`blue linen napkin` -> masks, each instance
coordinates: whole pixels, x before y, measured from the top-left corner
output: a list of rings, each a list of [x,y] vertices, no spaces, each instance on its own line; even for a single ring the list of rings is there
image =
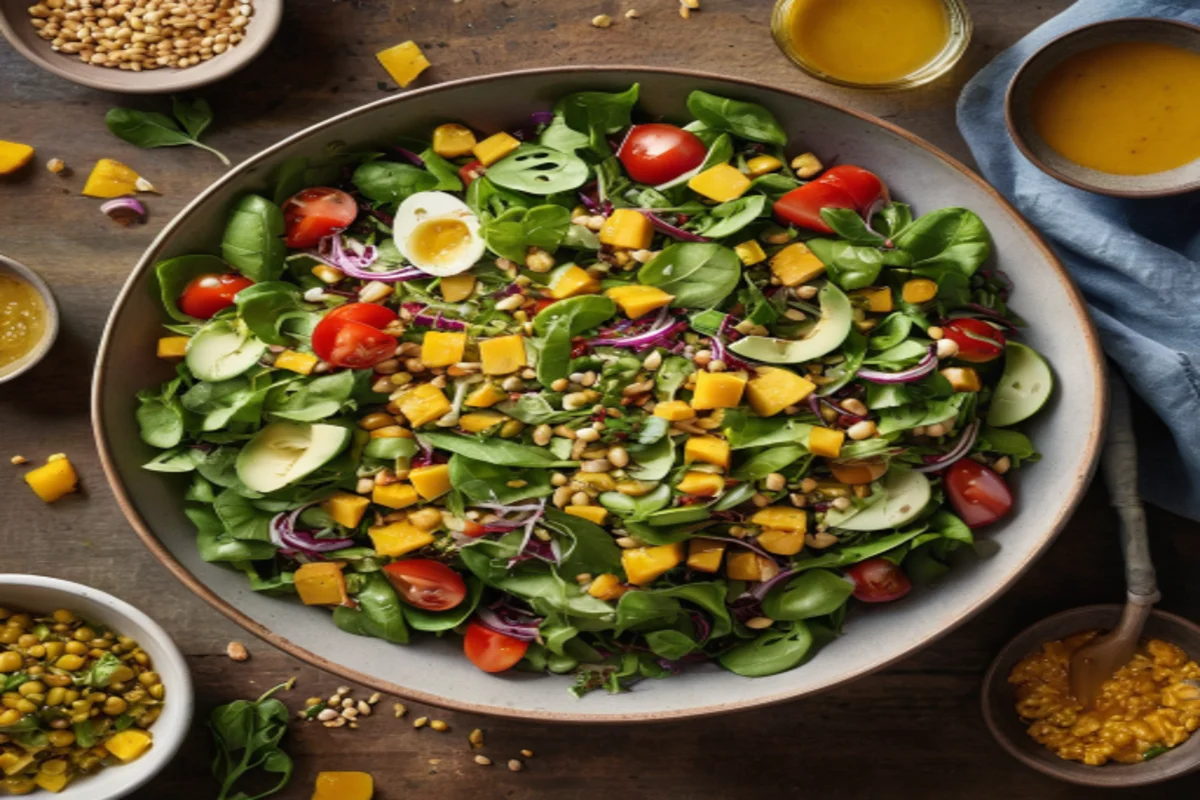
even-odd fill
[[[958,125],[985,177],[1045,235],[1082,290],[1108,355],[1121,369],[1131,386],[1165,425],[1142,426],[1140,440],[1141,490],[1146,500],[1178,514],[1200,521],[1200,191],[1173,198],[1134,200],[1112,198],[1075,189],[1041,172],[1020,153],[1007,133],[1004,117],[1004,93],[1016,69],[1036,50],[1059,35],[1095,21],[1133,16],[1174,18],[1200,25],[1200,4],[1194,2],[1155,2],[1151,0],[1080,0],[998,56],[967,83],[957,104]]]

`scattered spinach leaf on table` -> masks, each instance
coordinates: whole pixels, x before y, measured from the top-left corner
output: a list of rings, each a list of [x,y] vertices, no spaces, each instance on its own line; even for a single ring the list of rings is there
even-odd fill
[[[215,155],[228,167],[231,161],[221,152],[199,141],[199,137],[212,121],[212,110],[207,102],[199,98],[189,101],[174,97],[173,110],[175,118],[159,112],[149,112],[121,107],[112,108],[106,113],[105,122],[110,132],[125,141],[142,148],[151,148],[190,145],[209,151]]]
[[[287,731],[290,714],[286,706],[272,695],[284,688],[292,688],[290,681],[272,688],[254,701],[240,700],[218,707],[210,714],[209,725],[217,751],[212,766],[212,773],[221,787],[216,800],[257,800],[279,792],[290,780],[293,769],[292,758],[278,745]],[[235,789],[239,781],[247,775],[258,771],[279,775],[280,779],[273,787],[254,795]]]

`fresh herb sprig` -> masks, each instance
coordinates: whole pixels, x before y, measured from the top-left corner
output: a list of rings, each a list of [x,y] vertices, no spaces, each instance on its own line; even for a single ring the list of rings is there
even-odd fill
[[[287,731],[289,712],[286,706],[272,695],[281,689],[291,688],[292,680],[271,688],[255,701],[239,700],[213,709],[209,722],[217,752],[212,765],[213,774],[221,788],[216,800],[257,800],[279,792],[290,780],[293,769],[293,762],[290,756],[280,748],[279,743]],[[248,774],[257,770],[280,775],[280,780],[274,787],[253,796],[234,788]]]
[[[199,138],[212,122],[213,112],[208,102],[201,98],[187,100],[176,97],[173,101],[173,117],[157,112],[150,112],[121,107],[112,108],[107,113],[105,119],[108,129],[119,138],[138,147],[151,148],[191,145],[214,153],[227,167],[232,163],[225,155],[211,146],[201,143]]]

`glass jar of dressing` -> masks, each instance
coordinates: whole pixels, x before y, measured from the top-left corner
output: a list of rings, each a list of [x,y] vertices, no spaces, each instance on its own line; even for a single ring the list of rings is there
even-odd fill
[[[965,51],[971,35],[971,22],[962,0],[779,0],[773,12],[772,29],[777,44],[798,67],[823,81],[853,88],[876,89],[907,89],[927,83],[949,71]]]

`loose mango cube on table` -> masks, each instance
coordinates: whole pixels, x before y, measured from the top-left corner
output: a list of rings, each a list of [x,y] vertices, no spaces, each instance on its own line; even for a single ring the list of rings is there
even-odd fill
[[[0,140],[0,175],[12,174],[26,165],[32,158],[35,152],[33,147],[20,143]]]
[[[402,88],[408,87],[430,64],[416,43],[410,40],[376,53],[377,59],[396,83]]]
[[[361,772],[320,772],[317,777],[312,800],[372,800],[373,794],[373,779],[369,773]]]
[[[61,455],[52,458],[44,465],[25,474],[24,479],[41,500],[47,503],[53,503],[76,489],[78,481],[77,475],[69,459]]]

